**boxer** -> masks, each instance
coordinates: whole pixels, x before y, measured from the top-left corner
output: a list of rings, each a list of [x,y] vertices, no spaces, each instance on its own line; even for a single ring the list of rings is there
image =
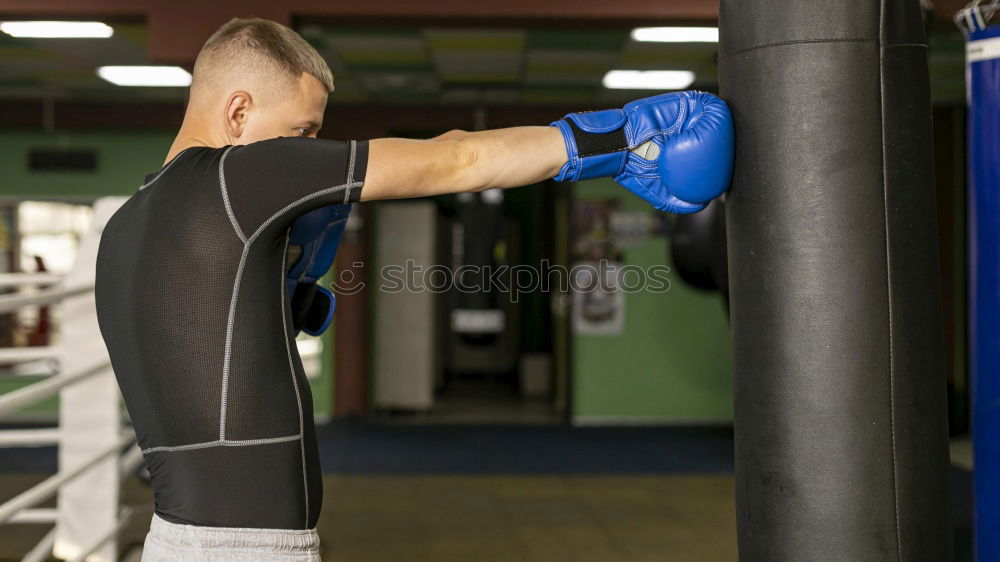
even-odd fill
[[[664,212],[695,212],[728,187],[733,157],[732,119],[724,102],[709,94],[694,91],[662,94],[603,111],[570,114],[549,126],[529,126],[474,132],[454,131],[426,140],[395,138],[344,141],[317,139],[334,77],[321,56],[290,28],[262,19],[233,19],[210,37],[197,57],[184,121],[161,169],[150,175],[109,221],[103,233],[97,264],[96,295],[100,327],[151,478],[156,508],[144,549],[143,560],[319,560],[316,524],[321,508],[322,484],[310,391],[293,339],[297,328],[320,332],[328,322],[333,303],[313,295],[300,311],[291,309],[299,286],[314,285],[329,264],[351,203],[430,196],[534,184],[550,178],[568,182],[607,176]]]

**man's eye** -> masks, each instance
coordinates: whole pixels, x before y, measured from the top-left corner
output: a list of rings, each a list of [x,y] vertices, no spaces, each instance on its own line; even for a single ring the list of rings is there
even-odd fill
[[[301,137],[302,136],[310,136],[312,132],[312,128],[299,128],[298,131]]]

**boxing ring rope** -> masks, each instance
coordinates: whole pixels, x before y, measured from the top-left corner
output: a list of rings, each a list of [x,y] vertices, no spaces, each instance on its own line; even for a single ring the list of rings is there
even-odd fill
[[[112,530],[96,540],[87,548],[85,548],[83,553],[72,560],[72,562],[83,562],[88,555],[118,534],[127,522],[131,519],[134,514],[132,509],[125,507],[121,511],[119,515],[119,522]],[[56,534],[54,529],[46,534],[37,545],[22,558],[22,562],[43,562],[49,559],[55,540]]]
[[[25,306],[49,304],[61,301],[69,297],[88,293],[93,291],[93,285],[68,288],[58,288],[42,290],[34,294],[22,295],[4,296],[0,297],[0,314],[5,313],[13,312]]]
[[[88,461],[71,469],[61,471],[6,502],[0,505],[0,524],[7,523],[18,513],[48,499],[57,492],[62,485],[79,476],[103,460],[112,456],[119,455],[122,449],[134,442],[134,436],[129,432],[124,432],[118,443],[106,448],[94,456]]]
[[[9,288],[23,286],[30,286],[53,285],[58,284],[65,279],[65,275],[56,273],[44,272],[38,272],[34,273],[0,273],[0,288]]]
[[[0,432],[0,447],[36,447],[49,446],[57,444],[60,436],[58,428],[40,428],[38,429],[8,430]]]
[[[0,349],[0,363],[23,363],[57,358],[59,352],[59,348],[54,346],[31,346],[33,347],[11,348],[6,348]]]
[[[54,508],[25,508],[12,516],[9,520],[10,523],[38,524],[45,523],[54,523],[57,516],[57,510]]]
[[[32,405],[53,395],[61,389],[65,387],[107,370],[110,366],[110,362],[104,362],[73,373],[56,375],[44,380],[0,396],[0,418],[4,417]],[[1,441],[7,432],[0,432]]]
[[[100,336],[93,293],[97,250],[103,225],[125,199],[108,197],[95,202],[93,226],[82,240],[73,270],[67,276],[48,273],[0,274],[0,288],[39,287],[34,292],[0,296],[0,314],[15,312],[25,306],[59,305],[60,319],[58,345],[0,349],[0,363],[18,367],[25,363],[48,361],[55,372],[39,381],[0,396],[0,420],[57,395],[59,399],[58,427],[0,430],[0,447],[21,447],[58,446],[58,472],[0,505],[0,524],[46,524],[55,526],[22,559],[28,561],[42,561],[54,556],[61,559],[111,562],[118,559],[117,536],[135,513],[118,502],[121,480],[134,472],[143,460],[132,431],[124,427],[119,393],[108,356]],[[36,507],[58,494],[57,508]]]

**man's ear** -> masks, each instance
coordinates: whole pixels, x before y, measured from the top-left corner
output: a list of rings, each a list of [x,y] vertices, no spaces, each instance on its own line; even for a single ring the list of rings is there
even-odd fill
[[[231,138],[236,139],[242,136],[245,129],[249,111],[253,103],[251,95],[247,92],[242,90],[233,93],[229,98],[225,107],[224,124],[226,132]]]

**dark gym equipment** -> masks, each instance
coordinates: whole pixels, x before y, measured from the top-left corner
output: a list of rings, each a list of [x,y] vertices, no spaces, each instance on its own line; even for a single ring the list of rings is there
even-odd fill
[[[677,215],[674,223],[670,230],[670,243],[671,261],[675,271],[682,280],[697,288],[709,291],[720,290],[724,295],[728,295],[725,217],[725,206],[721,198],[711,201],[705,209],[697,213]]]
[[[449,266],[453,272],[454,282],[444,301],[446,309],[444,346],[445,369],[449,375],[500,375],[513,373],[517,365],[520,336],[520,303],[514,302],[498,283],[508,282],[500,266],[509,266],[510,260],[518,258],[519,241],[516,229],[505,220],[502,190],[494,190],[484,193],[466,193],[455,196],[455,217],[449,234],[451,255]]]
[[[917,0],[804,0],[776,3],[769,0],[721,0],[720,91],[735,115],[737,144],[734,181],[726,203],[733,345],[736,491],[739,549],[741,561],[948,561],[951,557],[947,480],[948,463],[944,361],[932,163],[930,105],[924,32]]]

